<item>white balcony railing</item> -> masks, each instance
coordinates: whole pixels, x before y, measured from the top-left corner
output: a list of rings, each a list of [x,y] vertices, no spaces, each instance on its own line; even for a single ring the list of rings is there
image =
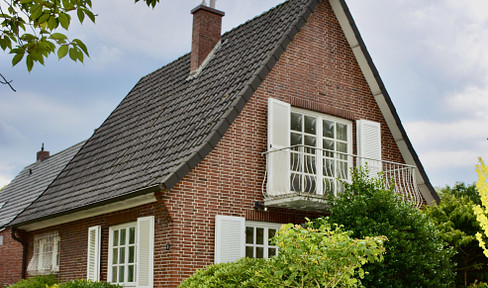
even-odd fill
[[[304,199],[309,200],[324,200],[323,196],[331,193],[335,196],[343,190],[343,181],[348,183],[351,179],[351,167],[362,165],[368,167],[370,176],[375,177],[378,172],[382,173],[385,180],[385,184],[388,189],[393,185],[394,191],[400,195],[404,200],[413,202],[416,207],[422,207],[423,199],[418,188],[415,178],[416,167],[409,165],[388,161],[373,159],[356,155],[301,145],[294,146],[265,152],[267,165],[265,178],[262,187],[262,191],[265,198],[265,203],[281,203],[288,201],[285,199],[300,199],[302,207]],[[284,207],[295,208],[292,204]],[[269,170],[274,168],[274,172]]]

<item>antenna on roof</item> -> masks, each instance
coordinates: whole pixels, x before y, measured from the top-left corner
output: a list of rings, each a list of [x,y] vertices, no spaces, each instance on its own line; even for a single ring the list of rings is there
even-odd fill
[[[41,150],[42,151],[44,151],[44,143],[42,143]]]
[[[215,10],[216,6],[216,0],[210,0],[210,6],[209,4],[210,8],[214,8]]]

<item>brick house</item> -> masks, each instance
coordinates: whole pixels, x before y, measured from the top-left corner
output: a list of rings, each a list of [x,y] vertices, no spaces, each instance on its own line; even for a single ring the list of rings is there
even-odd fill
[[[22,272],[23,257],[28,256],[23,254],[22,231],[6,228],[15,218],[19,214],[42,194],[66,165],[80,149],[84,142],[82,142],[50,156],[49,151],[44,151],[44,146],[37,154],[36,162],[24,168],[0,193],[0,288],[14,283],[25,277]]]
[[[344,0],[290,0],[222,35],[221,24],[224,13],[212,7],[201,5],[190,11],[194,14],[192,52],[141,79],[42,195],[9,225],[23,232],[28,262],[23,267],[29,275],[55,272],[61,280],[81,278],[114,282],[131,287],[175,287],[197,269],[216,262],[232,261],[245,256],[266,258],[276,254],[278,249],[267,242],[282,223],[299,222],[327,213],[324,195],[340,193],[342,187],[338,178],[349,180],[350,167],[366,164],[372,173],[382,171],[387,179],[396,182],[395,189],[419,206],[439,200],[408,138],[390,99],[365,47]],[[41,269],[44,259],[56,259],[58,265]],[[55,250],[42,239],[60,239]]]

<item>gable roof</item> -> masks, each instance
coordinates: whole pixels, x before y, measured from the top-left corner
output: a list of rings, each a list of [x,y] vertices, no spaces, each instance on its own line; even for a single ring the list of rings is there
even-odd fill
[[[217,144],[239,113],[321,1],[317,0],[290,0],[222,35],[221,41],[212,52],[212,56],[195,77],[190,77],[190,54],[185,55],[162,68],[142,78],[100,127],[44,194],[12,223],[17,225],[61,215],[164,189],[170,189],[206,156]],[[407,152],[422,172],[422,166],[408,140]],[[342,0],[330,0],[340,4],[347,15],[351,16]],[[402,126],[393,107],[394,125]],[[422,181],[431,185],[424,171]],[[349,24],[357,31],[351,17]],[[405,131],[401,128],[401,136],[406,139]],[[428,193],[435,193],[433,189]]]
[[[83,146],[84,142],[75,145],[53,155],[43,160],[32,164],[24,168],[4,189],[0,191],[0,228],[7,225],[20,213],[41,195],[78,151]]]

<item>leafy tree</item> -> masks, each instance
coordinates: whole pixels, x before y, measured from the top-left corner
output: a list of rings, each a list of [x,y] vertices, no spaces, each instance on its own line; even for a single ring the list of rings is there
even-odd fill
[[[371,235],[385,235],[390,240],[385,244],[386,252],[383,263],[376,263],[365,265],[364,270],[368,272],[363,281],[365,287],[422,287],[427,288],[452,287],[454,277],[453,264],[450,260],[454,253],[441,238],[437,229],[430,219],[423,214],[410,203],[402,201],[401,197],[394,193],[393,189],[386,188],[384,179],[380,174],[378,178],[369,178],[366,170],[362,169],[352,171],[352,183],[344,183],[345,191],[336,198],[331,200],[331,212],[330,221],[344,225],[345,229],[353,231],[352,237],[363,237]]]
[[[480,246],[483,250],[485,256],[488,257],[488,250],[484,239],[488,236],[488,173],[488,169],[481,158],[479,158],[479,162],[476,166],[476,171],[478,174],[478,180],[476,184],[477,189],[481,200],[481,205],[476,205],[474,208],[474,212],[481,227],[482,231],[477,233],[476,236]]]
[[[467,186],[463,183],[457,183],[453,188],[447,186],[439,191],[441,202],[437,205],[426,207],[424,213],[430,217],[441,232],[441,237],[452,247],[458,252],[452,259],[457,265],[456,269],[457,275],[455,281],[457,287],[467,287],[476,282],[483,281],[488,282],[488,259],[483,255],[483,251],[479,246],[475,236],[481,229],[472,210],[475,205],[474,201],[480,202],[476,189],[474,184]]]
[[[283,225],[273,239],[280,250],[278,255],[268,260],[244,258],[236,262],[212,265],[203,270],[198,271],[180,285],[180,288],[248,287],[264,287],[268,288],[281,287],[357,287],[361,284],[360,280],[365,275],[361,267],[367,263],[378,262],[382,260],[384,251],[383,243],[388,240],[384,236],[372,237],[366,237],[362,239],[352,239],[349,232],[345,232],[338,226],[333,227],[324,219],[318,219],[313,222],[308,222],[303,225],[295,225],[291,224]]]
[[[95,15],[92,10],[92,0],[4,0],[0,8],[0,48],[6,52],[13,55],[12,64],[15,65],[24,59],[29,72],[32,69],[35,62],[43,64],[46,57],[53,53],[57,53],[58,58],[60,59],[68,55],[71,60],[83,62],[85,56],[89,56],[87,48],[81,40],[77,39],[70,39],[60,31],[61,29],[68,30],[73,16],[75,16],[81,24],[87,17],[90,21],[95,22]],[[149,6],[154,7],[160,0],[142,0]],[[2,84],[10,84],[2,75],[3,80]],[[136,3],[141,0],[135,0]]]

